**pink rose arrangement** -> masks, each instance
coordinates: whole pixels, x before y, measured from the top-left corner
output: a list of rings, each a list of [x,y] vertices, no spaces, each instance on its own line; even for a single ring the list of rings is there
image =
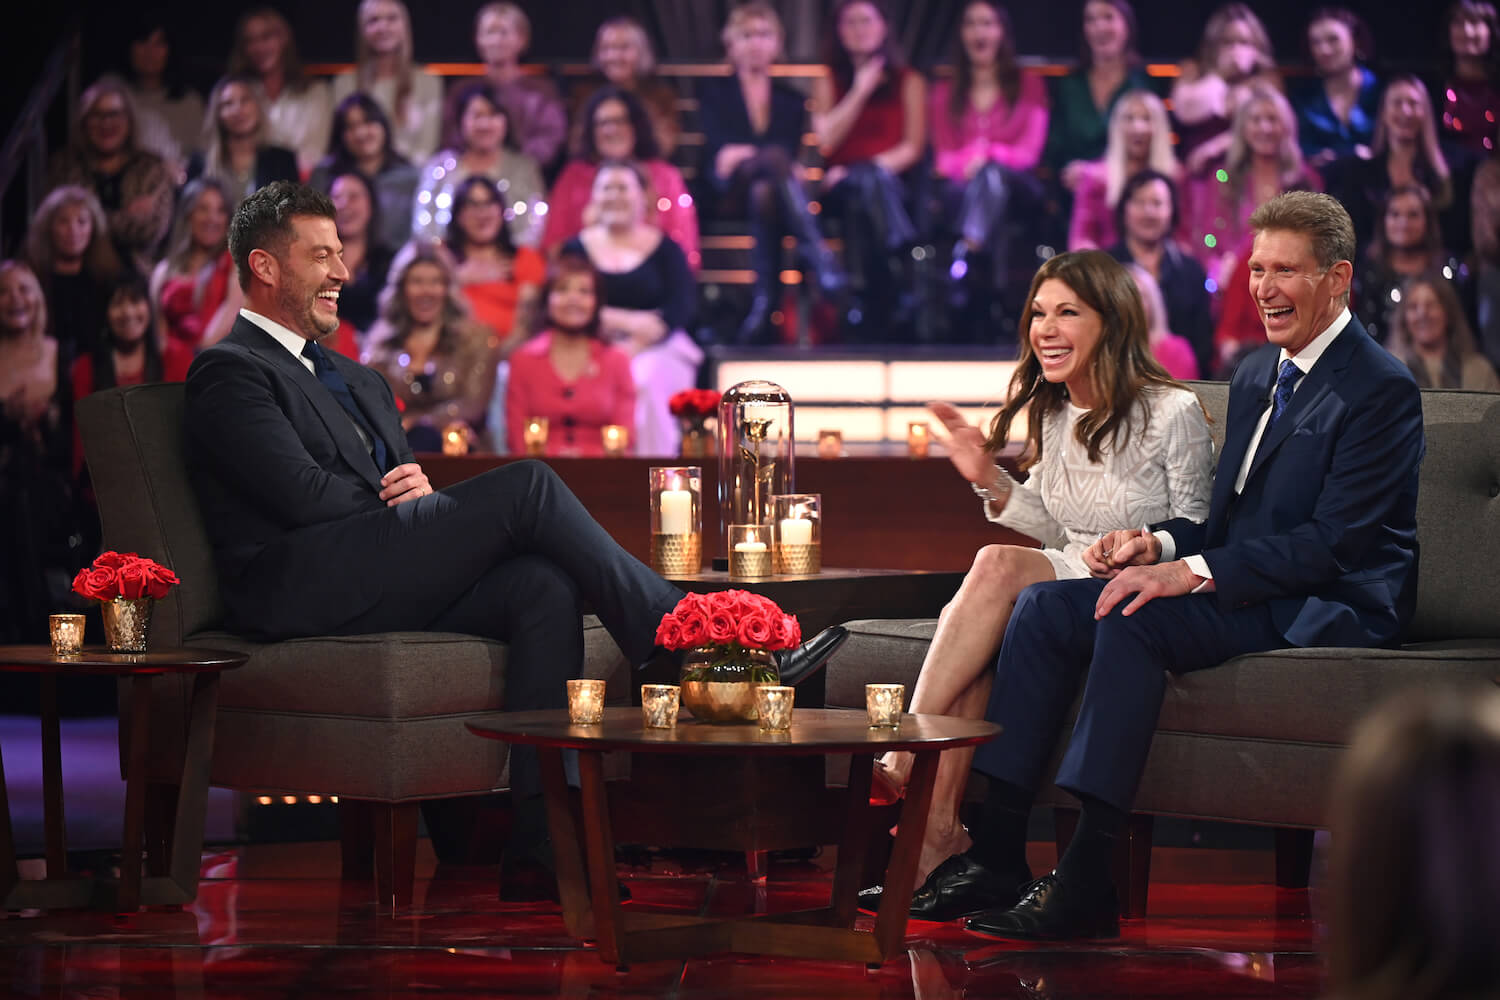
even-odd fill
[[[175,573],[153,560],[131,553],[120,553],[110,550],[99,555],[90,566],[80,570],[73,582],[72,589],[85,598],[102,601],[109,601],[119,597],[130,599],[147,598],[160,599],[165,597],[172,586],[180,582]]]
[[[667,650],[685,650],[705,646],[720,647],[716,653],[730,653],[749,649],[771,651],[791,649],[801,645],[801,630],[796,616],[784,614],[777,604],[768,598],[742,590],[727,590],[705,594],[689,593],[680,601],[672,612],[664,615],[656,633],[656,643]]]

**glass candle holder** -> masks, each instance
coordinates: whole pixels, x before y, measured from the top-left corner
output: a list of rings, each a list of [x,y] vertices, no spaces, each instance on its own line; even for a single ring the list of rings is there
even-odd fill
[[[816,453],[820,459],[830,459],[842,457],[843,453],[843,440],[842,431],[837,429],[820,429],[817,434]]]
[[[472,444],[473,432],[467,423],[461,420],[455,420],[444,426],[441,441],[442,454],[449,456],[461,456],[469,454]]]
[[[867,706],[868,723],[871,728],[898,728],[902,716],[904,697],[904,684],[867,684],[865,689]]]
[[[776,574],[797,575],[818,574],[821,570],[821,494],[783,494],[773,497],[775,529],[774,570]]]
[[[629,435],[626,426],[615,424],[611,424],[601,427],[601,440],[604,453],[606,457],[619,457],[625,455],[629,442]]]
[[[795,697],[795,688],[790,686],[774,685],[762,685],[756,687],[754,692],[759,727],[762,731],[773,732],[780,732],[788,730],[791,724]]]
[[[523,432],[523,439],[527,455],[535,457],[545,455],[548,440],[549,428],[549,418],[532,416],[527,418]]]
[[[650,552],[650,565],[658,574],[669,577],[698,574],[702,566],[702,467],[653,467],[649,469],[651,547]]]
[[[567,684],[568,710],[570,723],[576,725],[593,725],[601,722],[604,704],[606,682],[602,679],[568,679]]]
[[[754,580],[767,578],[773,574],[772,546],[773,534],[771,525],[756,523],[752,524],[733,524],[729,526],[729,574],[732,579]]]
[[[907,443],[909,456],[913,458],[925,458],[929,455],[931,434],[928,423],[920,421],[913,421],[908,424],[908,432]]]
[[[732,552],[732,543],[727,534],[731,525],[773,523],[771,496],[794,491],[794,446],[793,407],[790,395],[779,385],[759,380],[739,383],[726,391],[720,402],[717,426],[720,513],[724,544],[721,551]]]
[[[679,685],[647,683],[641,686],[643,725],[647,728],[675,728],[680,705],[680,689]]]
[[[52,650],[56,656],[65,656],[79,653],[83,642],[85,627],[85,616],[81,614],[49,614],[49,628]]]

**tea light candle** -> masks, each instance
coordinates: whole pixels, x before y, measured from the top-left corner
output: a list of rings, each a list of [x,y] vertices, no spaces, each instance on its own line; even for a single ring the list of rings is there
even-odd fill
[[[662,534],[688,534],[691,530],[692,493],[687,490],[663,490],[660,494],[660,524]]]
[[[568,679],[567,684],[568,710],[570,723],[576,725],[596,725],[602,720],[605,692],[605,681],[601,679]]]
[[[616,457],[623,455],[628,443],[628,431],[623,425],[611,424],[601,427],[601,437],[605,456]]]
[[[769,544],[771,529],[769,525],[761,524],[730,525],[729,537],[732,546],[729,556],[729,571],[731,578],[756,579],[770,576],[772,572],[772,555]]]
[[[899,726],[904,699],[904,684],[866,684],[866,694],[868,723],[871,728],[895,728]]]
[[[680,704],[680,689],[679,685],[663,684],[642,684],[641,689],[643,724],[646,728],[675,728]]]
[[[469,453],[471,442],[471,430],[465,422],[458,420],[450,423],[445,426],[442,433],[442,454],[450,456],[462,456]]]
[[[843,450],[842,431],[834,429],[819,430],[817,437],[816,453],[819,458],[826,459],[838,458],[842,456]]]
[[[49,628],[52,648],[55,655],[62,656],[77,654],[81,649],[85,626],[85,616],[81,614],[54,614],[49,616]]]
[[[790,729],[795,697],[795,688],[790,686],[770,685],[760,685],[754,689],[759,728],[767,732],[780,732]]]
[[[923,458],[928,456],[930,441],[930,430],[927,422],[913,422],[908,423],[908,450],[910,457]]]
[[[544,417],[528,417],[523,432],[523,439],[528,455],[537,456],[545,454],[548,439],[549,423],[548,419]]]

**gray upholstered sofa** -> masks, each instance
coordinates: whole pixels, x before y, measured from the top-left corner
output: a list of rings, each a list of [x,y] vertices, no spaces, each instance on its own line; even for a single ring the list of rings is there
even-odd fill
[[[1278,883],[1305,885],[1313,829],[1323,824],[1335,764],[1356,720],[1380,701],[1405,688],[1464,683],[1487,684],[1500,678],[1500,481],[1500,394],[1434,390],[1422,392],[1427,454],[1421,470],[1418,515],[1418,605],[1404,645],[1394,649],[1310,648],[1242,656],[1216,669],[1170,678],[1154,741],[1137,798],[1133,861],[1123,873],[1122,904],[1132,914],[1144,913],[1150,815],[1165,815],[1258,824],[1277,828]],[[853,634],[827,667],[827,705],[862,708],[866,681],[914,683],[935,625],[935,620],[868,620],[847,623]],[[1222,435],[1227,384],[1194,384]],[[1048,783],[1045,800],[1064,807],[1073,801]],[[1071,729],[1065,725],[1057,756]]]
[[[485,793],[507,787],[507,745],[469,734],[464,721],[503,706],[506,659],[505,644],[454,634],[415,632],[301,639],[271,644],[250,643],[221,631],[222,608],[209,543],[183,461],[183,385],[166,384],[113,389],[80,400],[77,412],[107,548],[141,553],[172,567],[182,581],[157,608],[149,636],[152,647],[187,645],[249,651],[250,662],[222,677],[210,781],[214,785],[261,793],[338,796],[346,877],[374,877],[379,901],[386,907],[405,905],[411,898],[419,802]],[[191,678],[186,674],[158,680],[149,755],[153,812],[171,814],[175,776],[181,773],[185,717]],[[629,704],[629,671],[617,646],[593,618],[586,619],[586,676],[606,678],[613,703]]]

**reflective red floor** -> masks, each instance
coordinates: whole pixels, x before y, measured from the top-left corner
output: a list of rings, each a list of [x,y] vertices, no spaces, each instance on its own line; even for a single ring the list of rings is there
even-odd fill
[[[592,946],[568,938],[556,906],[500,904],[493,870],[422,865],[413,910],[395,919],[377,916],[368,886],[342,886],[337,877],[336,844],[259,845],[205,854],[200,899],[182,912],[150,912],[119,920],[98,913],[0,915],[0,996],[76,998],[411,998],[440,994],[458,997],[854,997],[1193,998],[1314,997],[1320,993],[1319,928],[1308,912],[1309,893],[1274,889],[1270,852],[1159,848],[1154,854],[1149,916],[1124,925],[1120,940],[1101,944],[1021,946],[969,936],[960,924],[911,923],[906,954],[873,971],[857,964],[738,956],[640,964],[622,972],[600,962]],[[802,908],[827,902],[832,859],[774,863],[763,887],[747,882],[742,865],[724,858],[701,862],[659,858],[619,870],[634,895],[630,908],[721,914]],[[1040,872],[1052,863],[1050,845],[1033,844],[1033,867]]]

